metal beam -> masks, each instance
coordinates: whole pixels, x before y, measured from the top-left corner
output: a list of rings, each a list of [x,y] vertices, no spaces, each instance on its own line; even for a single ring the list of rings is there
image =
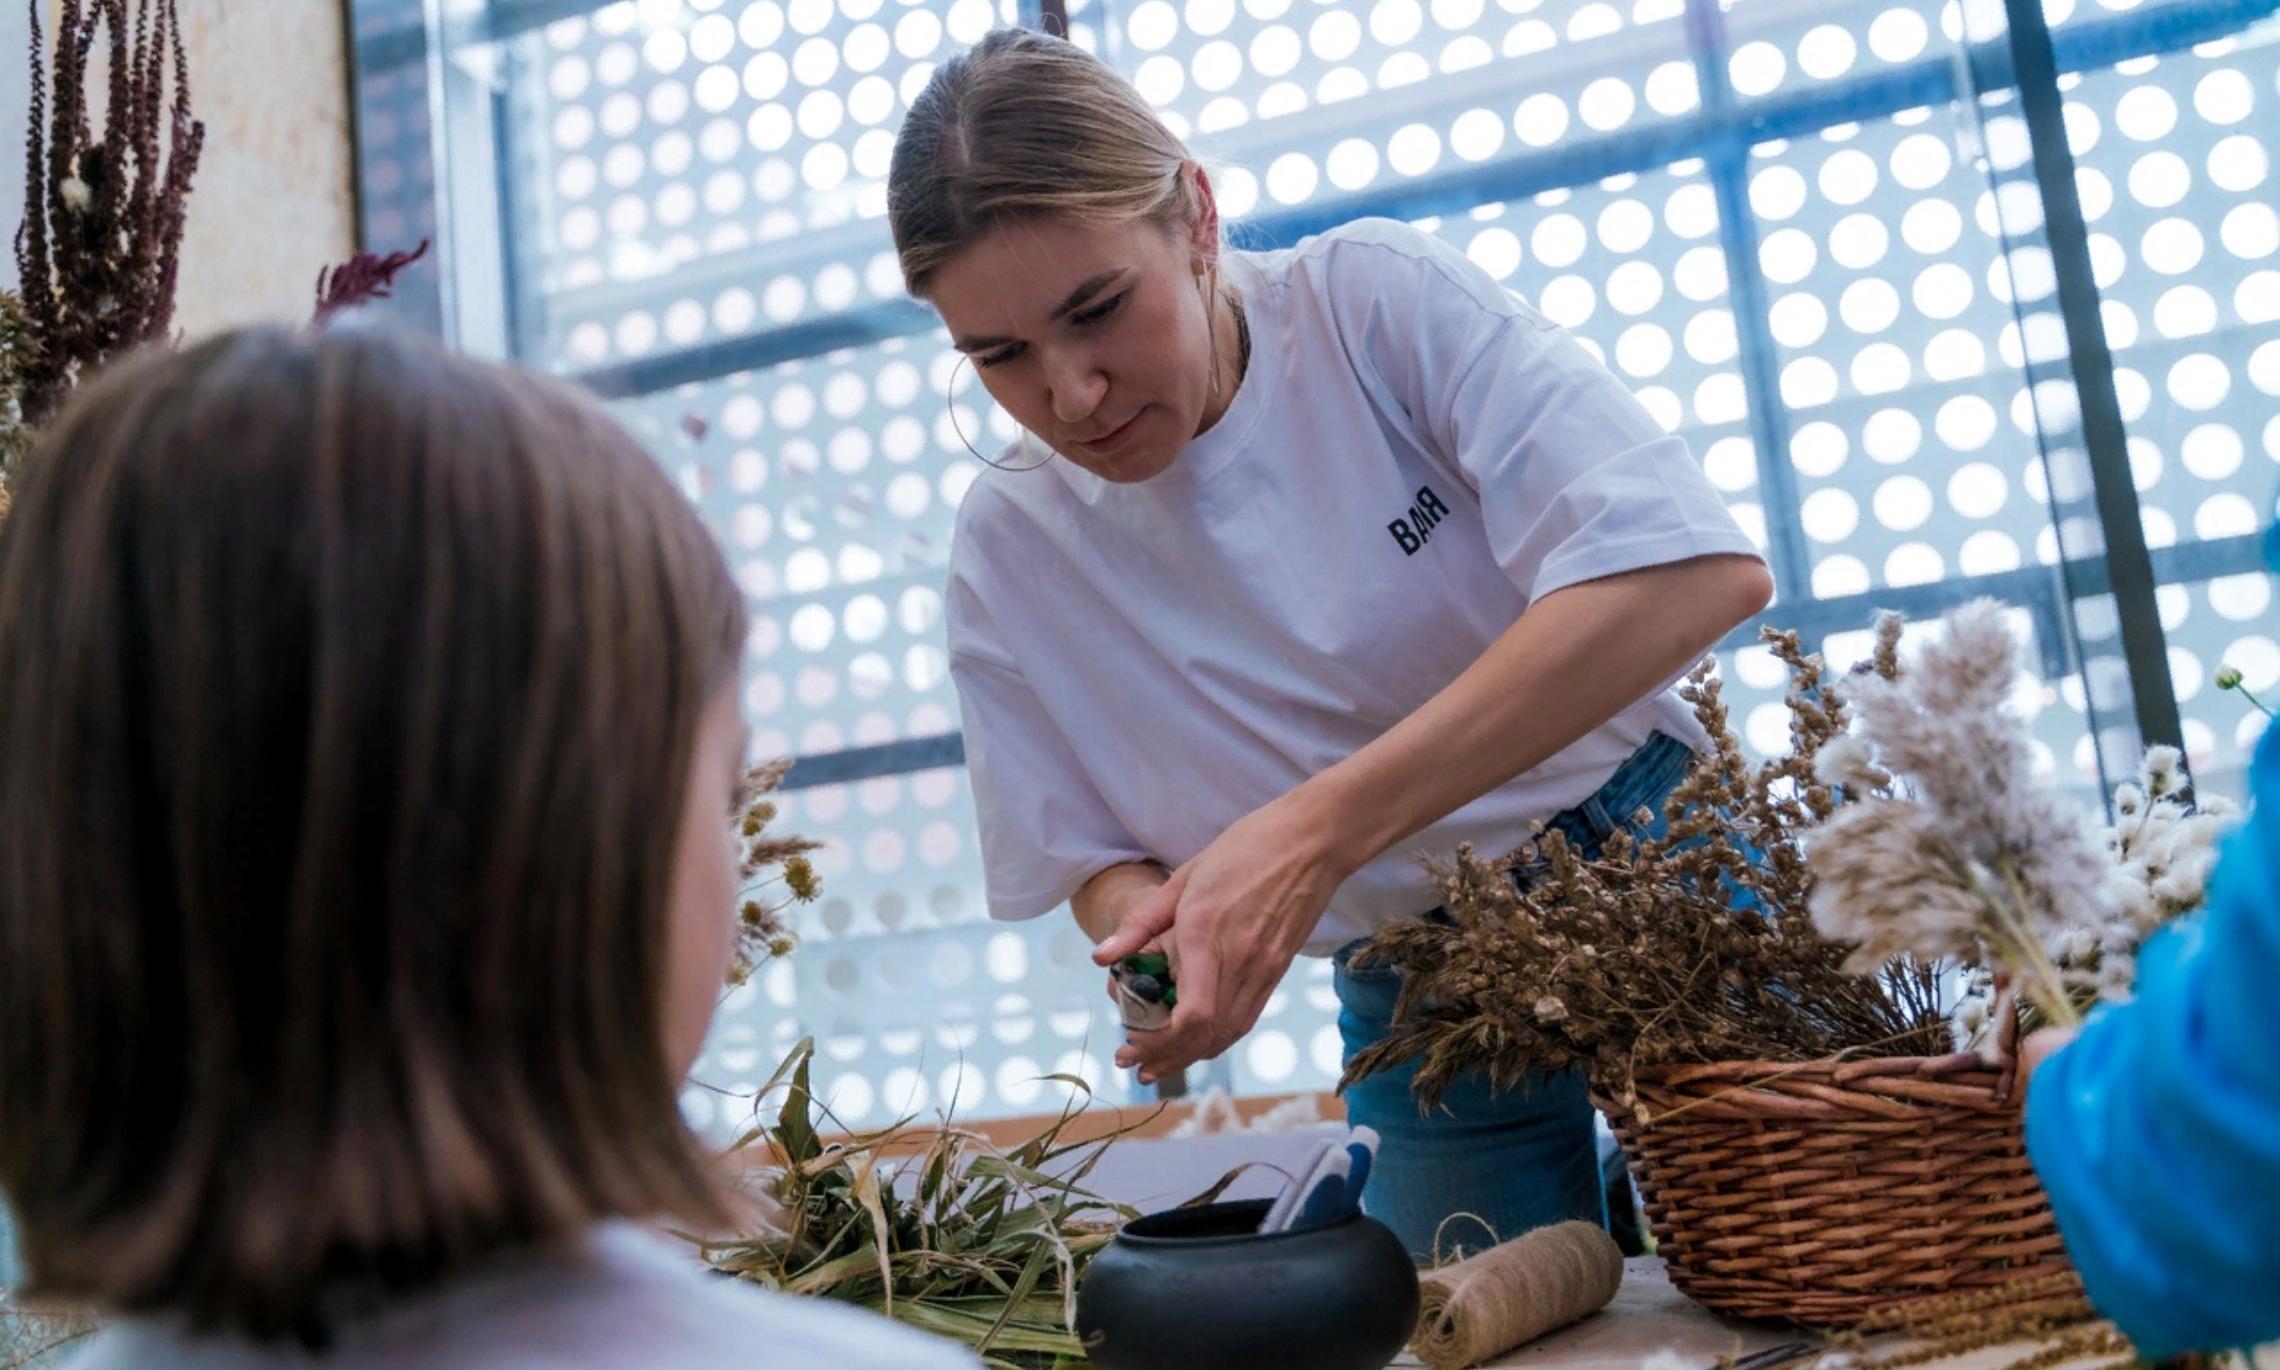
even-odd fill
[[[1790,425],[1779,384],[1781,351],[1770,325],[1770,304],[1760,259],[1758,224],[1748,196],[1750,140],[1736,135],[1707,153],[1705,174],[1717,203],[1720,241],[1727,267],[1729,306],[1739,343],[1737,365],[1744,383],[1758,478],[1767,495],[1762,501],[1771,570],[1780,602],[1811,597],[1811,557],[1802,523],[1797,473],[1788,451]],[[1730,115],[1736,105],[1728,74],[1728,46],[1720,0],[1687,0],[1686,19],[1702,107],[1713,119]]]
[[[778,788],[793,790],[858,781],[944,767],[963,766],[965,757],[962,733],[954,732],[907,739],[879,745],[798,757]]]
[[[2047,604],[2059,588],[2057,567],[2035,564],[2008,571],[1775,606],[1734,629],[1714,650],[1725,653],[1755,644],[1764,625],[1797,630],[1807,640],[1868,627],[1877,611],[1893,610],[1919,621],[1932,619],[1956,606],[1980,597],[1993,597],[2034,611],[2037,599]],[[799,758],[781,787],[795,790],[965,764],[962,733],[950,732]],[[2265,554],[2261,535],[2243,535],[2158,549],[2152,553],[2153,570],[2160,584],[2195,583],[2218,577],[2263,571]],[[2048,640],[2054,626],[2037,618],[2042,673],[2047,678],[2067,673],[2065,644]],[[2109,584],[2105,560],[2090,557],[2079,564],[2082,581],[2096,593]]]
[[[890,300],[760,333],[727,339],[578,373],[572,378],[606,399],[627,399],[836,351],[924,333],[940,325],[932,309],[910,300]]]
[[[2114,382],[2113,358],[2105,336],[2087,229],[2076,187],[2074,162],[2064,121],[2057,54],[2040,0],[2003,0],[2020,106],[2028,127],[2034,174],[2040,193],[2045,242],[2055,272],[2059,312],[2064,324],[2079,413],[2079,439],[2090,468],[2106,583],[2117,614],[2139,743],[2182,746],[2182,721],[2169,672],[2166,641],[2155,597],[2155,579],[2127,451],[2127,433]],[[2071,555],[2062,560],[2077,603],[2085,597]],[[2100,729],[2099,746],[2102,759],[2106,741]]]
[[[1879,588],[1855,594],[1771,606],[1729,633],[1714,650],[1728,652],[1758,642],[1761,627],[1793,628],[1808,637],[1868,627],[1878,611],[1894,610],[1914,621],[1929,620],[1975,598],[1990,597],[2033,610],[2035,599],[2061,596],[2069,586],[2081,596],[2107,593],[2113,582],[2106,558],[2092,555],[2075,562],[2063,585],[2059,566],[2037,563],[2005,572],[1945,579],[1911,586]],[[2260,535],[2244,535],[2161,548],[2151,553],[2156,584],[2194,583],[2222,576],[2260,572],[2266,568]],[[2041,643],[2044,676],[2069,674],[2072,654],[2063,640]]]

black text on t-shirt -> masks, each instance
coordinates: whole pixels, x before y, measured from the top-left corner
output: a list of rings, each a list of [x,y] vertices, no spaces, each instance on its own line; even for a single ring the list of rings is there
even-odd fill
[[[1389,532],[1407,555],[1413,555],[1429,541],[1431,529],[1450,513],[1447,507],[1429,486],[1421,486],[1405,517],[1395,519],[1388,524]]]

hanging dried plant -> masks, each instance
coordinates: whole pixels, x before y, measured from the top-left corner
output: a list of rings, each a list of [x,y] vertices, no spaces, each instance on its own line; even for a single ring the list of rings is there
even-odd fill
[[[1808,834],[1851,800],[1816,777],[1817,755],[1844,734],[1849,719],[1845,691],[1791,633],[1768,630],[1764,639],[1790,672],[1791,752],[1755,767],[1743,757],[1710,662],[1695,670],[1681,688],[1712,745],[1668,800],[1666,835],[1643,843],[1616,833],[1597,860],[1587,859],[1554,831],[1493,862],[1466,850],[1433,869],[1448,920],[1404,920],[1380,932],[1355,958],[1355,965],[1397,965],[1406,974],[1390,1034],[1349,1063],[1347,1083],[1414,1059],[1421,1102],[1434,1104],[1461,1073],[1481,1068],[1506,1089],[1539,1072],[1581,1067],[1598,1096],[1636,1110],[1636,1072],[1661,1064],[1734,1060],[1805,1061],[1851,1052],[1884,1056],[1940,1053],[1947,1045],[1938,976],[1929,966],[1901,959],[1863,976],[1846,968],[1852,947],[1819,934],[1809,914],[1816,878],[1803,853]],[[1896,674],[1899,622],[1881,622],[1870,675]],[[1525,890],[1509,871],[1534,863]]]
[[[374,300],[392,298],[394,282],[400,273],[425,257],[430,247],[430,240],[423,238],[415,249],[382,254],[368,252],[356,254],[346,261],[322,270],[317,279],[315,308],[311,322],[320,327],[337,314]]]
[[[25,420],[21,398],[41,350],[41,342],[20,296],[10,291],[0,291],[0,516],[4,516],[9,506],[8,482],[32,444],[35,432]]]
[[[31,0],[31,108],[25,216],[17,242],[23,308],[38,346],[27,355],[17,401],[25,423],[35,428],[53,414],[78,378],[134,347],[166,338],[171,330],[187,201],[203,144],[205,126],[193,117],[176,0],[61,0],[51,88],[40,24],[41,0]],[[108,76],[99,135],[91,125],[89,83],[99,53]]]

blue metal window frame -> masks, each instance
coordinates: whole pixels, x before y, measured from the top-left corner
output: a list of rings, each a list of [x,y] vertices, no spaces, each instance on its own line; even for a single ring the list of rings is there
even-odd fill
[[[1728,55],[1720,0],[1686,0],[1685,22],[1702,97],[1700,114],[1643,129],[1598,136],[1247,220],[1231,229],[1239,246],[1285,244],[1359,217],[1426,218],[1700,159],[1717,200],[1752,427],[1765,487],[1769,553],[1780,595],[1775,607],[1731,633],[1719,650],[1748,646],[1766,621],[1814,636],[1859,627],[1878,608],[1926,618],[1985,594],[2025,607],[2034,616],[2046,677],[2070,672],[2074,637],[2063,608],[2095,596],[2112,596],[2132,691],[2128,724],[2138,741],[2178,743],[2181,730],[2154,593],[2156,586],[2261,570],[2263,540],[2255,534],[2149,550],[2141,529],[2060,107],[2059,79],[2224,38],[2280,12],[2280,0],[2177,0],[2050,30],[2037,0],[2006,0],[2003,37],[1813,89],[1737,101],[1726,77]],[[2089,458],[2102,550],[2040,566],[1813,599],[1787,431],[1747,184],[1750,148],[1918,108],[2015,96],[2028,126],[2070,349],[2066,368],[2083,402],[2079,442]],[[624,399],[931,331],[937,317],[917,302],[893,301],[571,375],[603,398]],[[957,732],[800,757],[785,782],[792,789],[964,764],[963,738]],[[349,0],[355,75],[438,70],[431,17],[402,23],[408,0]],[[601,0],[492,0],[458,29],[472,42],[493,42],[601,8]],[[406,284],[408,318],[442,317],[430,299],[441,281],[426,274]],[[1063,0],[1015,0],[1024,23],[1067,26]],[[518,339],[531,306],[511,279],[503,293],[505,336]],[[494,126],[511,134],[511,111],[499,106]],[[512,275],[513,231],[502,245]],[[516,204],[511,186],[500,186],[502,204]]]

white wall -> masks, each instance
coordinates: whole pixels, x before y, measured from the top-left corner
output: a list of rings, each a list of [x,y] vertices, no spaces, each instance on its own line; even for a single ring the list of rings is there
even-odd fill
[[[26,144],[29,91],[29,18],[27,5],[9,0],[0,0],[0,288],[14,288],[19,275],[13,249],[14,235],[19,224],[25,188],[24,148]]]

